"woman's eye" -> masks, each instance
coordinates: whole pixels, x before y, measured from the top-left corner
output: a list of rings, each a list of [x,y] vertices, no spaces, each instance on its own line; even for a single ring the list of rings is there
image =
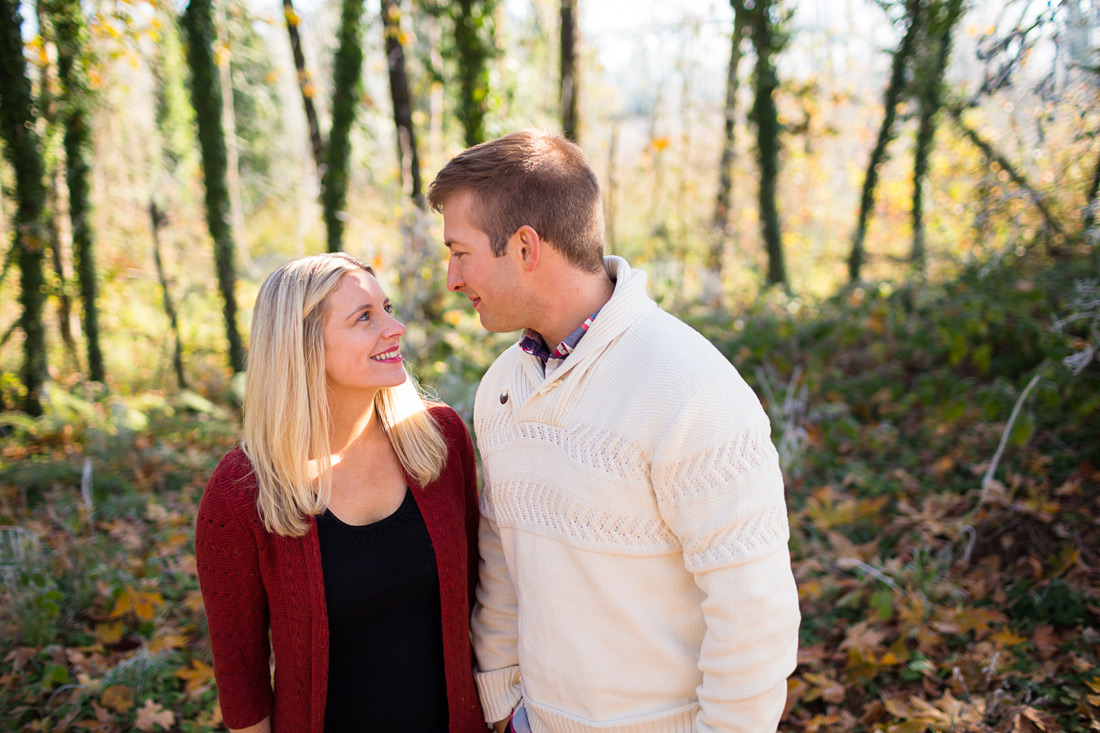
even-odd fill
[[[387,313],[392,315],[393,314],[395,310],[395,306],[391,303],[387,303],[384,307],[384,309]]]
[[[369,312],[365,312],[356,320],[364,322],[368,322],[370,319],[370,314]]]

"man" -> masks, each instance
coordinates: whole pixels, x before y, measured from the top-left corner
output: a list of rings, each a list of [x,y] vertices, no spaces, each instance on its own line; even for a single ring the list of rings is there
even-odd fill
[[[470,148],[453,159],[434,180],[427,199],[444,217],[444,240],[450,251],[448,289],[467,295],[489,332],[524,330],[522,339],[494,361],[477,390],[474,423],[483,463],[480,579],[472,621],[479,690],[488,722],[503,732],[513,712],[535,732],[666,733],[775,730],[785,703],[787,677],[795,667],[799,613],[787,546],[789,535],[781,474],[767,418],[754,394],[726,359],[696,331],[664,312],[645,294],[646,276],[619,257],[602,257],[603,220],[598,183],[579,148],[558,135],[528,129]]]

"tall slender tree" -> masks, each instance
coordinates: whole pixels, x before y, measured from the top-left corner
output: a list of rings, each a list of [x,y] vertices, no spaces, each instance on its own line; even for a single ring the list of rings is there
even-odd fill
[[[734,11],[734,18],[731,40],[730,60],[728,66],[724,112],[724,133],[722,151],[719,166],[719,180],[712,223],[716,236],[711,249],[708,266],[712,270],[720,269],[724,234],[728,224],[733,184],[732,169],[735,152],[736,110],[736,100],[739,84],[739,72],[746,19],[746,14],[743,3],[736,0],[730,0]]]
[[[319,176],[324,169],[324,150],[319,121],[314,102],[316,88],[307,67],[299,29],[300,19],[293,5],[293,0],[283,0],[284,16],[289,36],[299,89],[302,97],[312,152]]]
[[[340,251],[342,247],[350,152],[350,135],[358,104],[363,57],[362,44],[362,18],[365,0],[343,0],[339,33],[339,44],[335,54],[331,128],[325,152],[325,165],[322,177],[322,204],[327,230],[329,251]]]
[[[82,371],[76,346],[73,324],[74,307],[71,290],[73,280],[60,221],[67,213],[67,202],[62,195],[61,180],[64,174],[60,165],[63,134],[58,101],[58,85],[56,67],[47,63],[42,68],[38,86],[38,110],[45,124],[41,142],[46,185],[46,206],[43,217],[48,232],[51,263],[57,283],[55,291],[58,302],[58,327],[67,360],[77,373]],[[40,36],[47,48],[46,56],[57,56],[49,51],[53,30],[43,1],[39,0],[35,7]]]
[[[779,27],[775,16],[778,11],[775,0],[757,0],[748,15],[755,55],[754,86],[754,102],[751,115],[757,131],[757,154],[760,177],[758,196],[762,233],[767,254],[767,284],[787,286],[787,280],[780,222],[776,198],[779,169],[780,127],[777,107],[774,96],[779,83],[773,58],[785,43],[785,32]]]
[[[579,0],[561,0],[560,9],[560,93],[562,126],[563,136],[578,143],[579,127],[579,86],[577,65],[578,25],[577,12]]]
[[[449,4],[454,25],[454,41],[458,64],[460,95],[457,114],[463,127],[465,143],[468,147],[486,140],[485,120],[489,101],[489,73],[488,62],[495,54],[495,48],[492,42],[493,22],[496,0],[457,0]]]
[[[937,124],[943,101],[944,80],[951,51],[952,33],[962,13],[963,0],[934,0],[928,9],[928,16],[923,25],[925,42],[918,53],[917,72],[915,77],[919,114],[918,129],[914,154],[912,217],[913,234],[910,259],[916,267],[923,269],[925,259],[924,196]]]
[[[213,240],[217,279],[223,302],[223,314],[228,342],[230,367],[236,372],[244,371],[244,352],[236,320],[237,308],[235,297],[235,245],[229,219],[230,207],[226,180],[227,166],[227,152],[223,126],[220,81],[212,46],[215,35],[212,0],[191,0],[183,16],[183,25],[188,37],[188,61],[191,71],[191,96],[196,118],[206,189],[205,199],[207,224]]]
[[[418,207],[423,209],[425,205],[422,186],[418,147],[412,116],[412,104],[405,62],[405,56],[401,28],[401,10],[398,0],[381,0],[381,7],[394,120],[396,131],[398,160],[403,180],[410,186],[410,195]],[[408,180],[404,180],[407,170]]]
[[[89,157],[90,123],[88,111],[90,92],[86,72],[87,28],[80,0],[49,0],[48,7],[56,35],[63,126],[67,185],[69,193],[69,208],[75,265],[80,289],[89,375],[93,381],[105,382],[105,370],[100,341],[97,296],[97,275],[95,263],[95,239],[90,219],[89,176],[90,172]]]
[[[21,275],[21,328],[24,333],[22,380],[27,391],[22,407],[31,415],[42,414],[41,391],[47,377],[44,321],[43,323],[44,293],[43,262],[47,237],[42,218],[46,191],[43,181],[43,168],[38,138],[35,129],[30,85],[24,57],[18,0],[0,0],[0,129],[7,157],[14,171],[17,205],[14,220],[14,243]]]
[[[906,73],[920,29],[923,4],[922,0],[905,0],[905,29],[898,47],[893,54],[890,80],[883,99],[884,117],[865,173],[856,228],[848,261],[849,279],[853,282],[858,281],[865,256],[864,245],[869,217],[874,206],[879,170],[886,158],[887,148],[894,136],[898,107],[904,95],[906,84]]]

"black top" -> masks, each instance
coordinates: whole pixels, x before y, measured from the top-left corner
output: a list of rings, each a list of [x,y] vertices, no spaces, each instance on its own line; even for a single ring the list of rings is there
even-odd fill
[[[328,510],[317,519],[329,630],[329,672],[325,716],[325,733],[352,731],[400,731],[412,733],[446,733],[448,717],[442,643],[442,619],[437,565],[428,530],[409,488],[397,512],[375,523],[361,526],[347,525]]]

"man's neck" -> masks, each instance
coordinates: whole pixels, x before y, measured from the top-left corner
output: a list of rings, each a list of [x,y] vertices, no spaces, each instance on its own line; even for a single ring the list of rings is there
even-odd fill
[[[604,269],[597,273],[580,273],[574,269],[552,286],[545,297],[539,322],[531,328],[538,332],[551,350],[584,323],[586,319],[610,300],[614,290],[614,284]]]

